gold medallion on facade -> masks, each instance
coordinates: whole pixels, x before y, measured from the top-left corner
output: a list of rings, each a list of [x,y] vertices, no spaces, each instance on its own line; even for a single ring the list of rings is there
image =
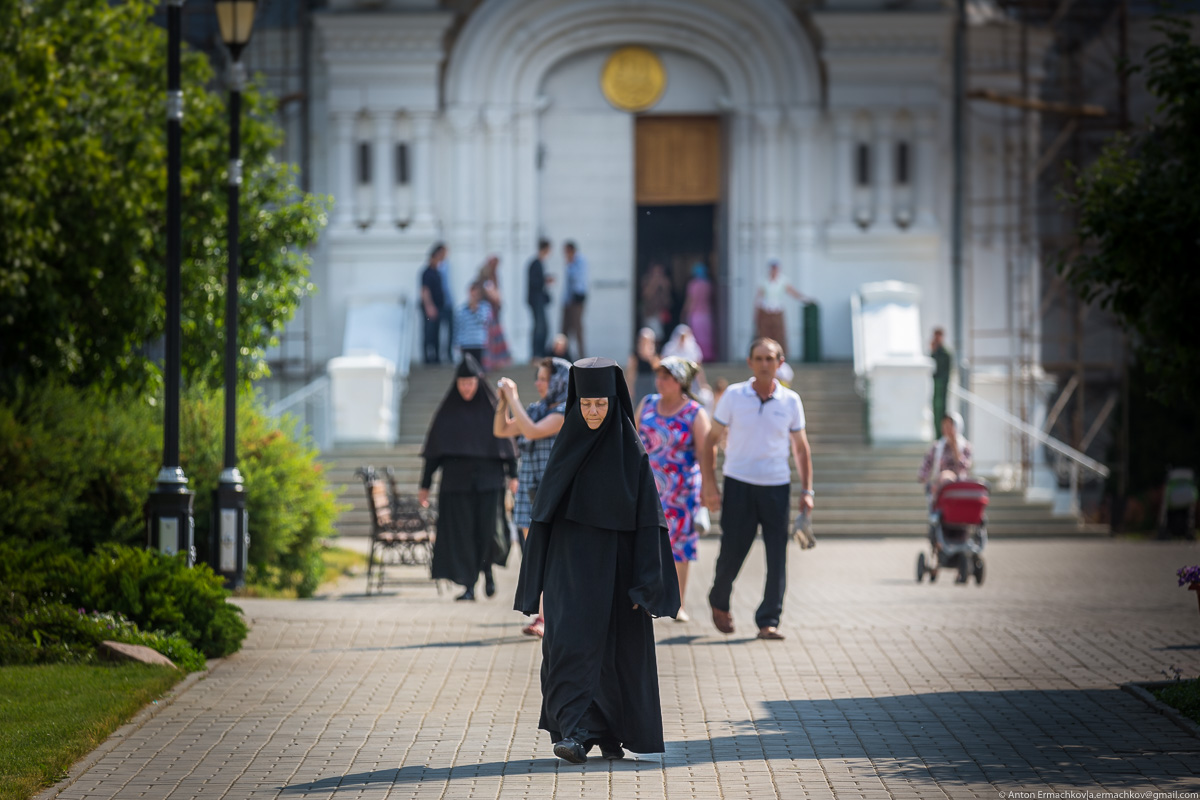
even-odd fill
[[[605,63],[601,75],[601,87],[606,100],[619,109],[632,112],[645,110],[653,106],[661,98],[666,85],[666,74],[661,61],[652,51],[640,46],[627,46],[616,50]]]

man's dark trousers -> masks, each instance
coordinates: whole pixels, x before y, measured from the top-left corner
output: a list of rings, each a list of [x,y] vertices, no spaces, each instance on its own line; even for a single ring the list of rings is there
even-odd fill
[[[545,303],[530,306],[533,325],[531,339],[531,353],[533,357],[543,357],[547,354],[546,349],[548,333],[548,325],[546,316]]]
[[[788,536],[790,484],[774,486],[759,486],[743,482],[727,476],[724,480],[724,492],[721,511],[722,534],[720,551],[715,569],[714,583],[709,595],[709,604],[716,609],[729,612],[732,585],[748,554],[760,523],[766,552],[767,573],[763,600],[755,615],[758,628],[778,626],[786,587],[786,563]]]
[[[432,318],[426,317],[424,323],[423,349],[424,363],[429,364],[435,364],[439,363],[439,336],[441,319],[437,317]]]

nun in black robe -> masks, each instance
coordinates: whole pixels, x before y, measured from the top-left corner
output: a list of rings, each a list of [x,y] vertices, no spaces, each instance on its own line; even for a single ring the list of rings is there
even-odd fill
[[[425,461],[420,486],[422,499],[426,498],[435,471],[442,470],[439,492],[439,513],[431,569],[433,579],[446,579],[463,586],[465,591],[457,600],[475,600],[474,588],[481,571],[485,579],[485,593],[490,597],[496,592],[492,571],[493,555],[505,541],[497,539],[508,534],[503,519],[503,502],[506,478],[516,478],[516,446],[512,439],[497,439],[492,432],[493,418],[498,401],[494,390],[484,378],[483,371],[472,355],[466,354],[456,372],[455,381],[434,414],[421,454]],[[469,399],[464,396],[463,388],[468,389]],[[469,390],[474,379],[475,390]]]
[[[544,593],[545,623],[541,677],[543,697],[539,727],[550,733],[557,757],[581,764],[594,744],[605,758],[622,758],[622,746],[639,753],[664,752],[664,744],[652,618],[676,615],[681,604],[664,514],[645,450],[637,434],[627,385],[615,360],[590,357],[575,363],[571,370],[565,418],[534,500],[515,604],[517,611],[537,613],[539,594]],[[596,430],[590,429],[580,409],[580,398],[608,398],[608,412]]]

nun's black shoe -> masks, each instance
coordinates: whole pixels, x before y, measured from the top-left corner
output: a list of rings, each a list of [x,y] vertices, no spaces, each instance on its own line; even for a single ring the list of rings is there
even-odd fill
[[[485,593],[488,598],[493,597],[496,593],[496,586],[493,574],[490,571],[485,574]]]
[[[560,741],[554,745],[554,752],[557,757],[574,764],[581,764],[587,761],[586,751],[583,745],[574,739],[567,738]]]
[[[602,757],[608,760],[618,760],[625,758],[625,752],[619,744],[608,742],[604,742],[599,744],[600,753]]]
[[[456,598],[455,597],[456,601],[473,601],[477,598],[475,598],[474,588],[469,588]]]

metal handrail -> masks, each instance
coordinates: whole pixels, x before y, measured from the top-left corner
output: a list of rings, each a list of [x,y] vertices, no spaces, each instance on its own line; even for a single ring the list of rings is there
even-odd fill
[[[863,341],[864,337],[862,326],[862,320],[861,299],[858,293],[854,292],[850,296],[852,323],[853,364],[855,376],[862,376],[865,372],[865,353],[863,352],[865,345]]]
[[[1080,466],[1104,478],[1108,477],[1110,473],[1108,467],[1046,433],[1039,428],[1031,425],[975,394],[951,382],[949,389],[952,393],[967,402],[999,419],[1032,439],[1041,443],[1061,454]]]
[[[855,377],[855,391],[861,397],[866,399],[868,395],[868,381],[865,365],[865,349],[861,298],[858,292],[853,292],[850,296],[852,324],[853,365]]]
[[[328,375],[323,375],[302,388],[278,400],[267,408],[267,417],[277,418],[304,402],[310,397],[327,389],[330,381]]]

